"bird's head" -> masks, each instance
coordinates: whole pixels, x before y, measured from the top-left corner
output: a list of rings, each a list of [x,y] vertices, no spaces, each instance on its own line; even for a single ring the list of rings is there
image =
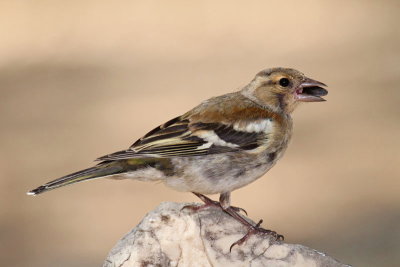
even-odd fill
[[[296,70],[287,68],[274,68],[261,71],[255,77],[242,91],[244,95],[260,105],[267,107],[279,112],[291,113],[300,102],[315,102],[326,101],[320,96],[324,96],[328,94],[327,90],[323,88],[325,84],[312,79],[308,78],[302,73]]]

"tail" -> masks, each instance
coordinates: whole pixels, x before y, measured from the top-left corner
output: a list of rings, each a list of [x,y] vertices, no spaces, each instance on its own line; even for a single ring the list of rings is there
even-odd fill
[[[120,164],[123,162],[115,161],[101,163],[93,167],[80,171],[67,175],[55,180],[49,182],[37,188],[26,193],[29,195],[37,195],[50,190],[60,187],[80,182],[104,177],[121,173],[128,171],[130,171],[126,169],[126,164]],[[135,166],[139,167],[140,164]],[[132,169],[137,169],[136,167]]]

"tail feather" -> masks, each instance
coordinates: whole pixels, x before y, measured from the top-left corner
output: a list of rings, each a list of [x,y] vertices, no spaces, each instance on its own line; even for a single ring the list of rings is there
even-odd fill
[[[86,169],[70,174],[49,182],[32,190],[26,193],[29,195],[37,195],[50,190],[75,183],[103,177],[117,174],[121,173],[125,171],[121,164],[115,164],[118,162],[107,162],[105,163],[101,163],[93,167]]]

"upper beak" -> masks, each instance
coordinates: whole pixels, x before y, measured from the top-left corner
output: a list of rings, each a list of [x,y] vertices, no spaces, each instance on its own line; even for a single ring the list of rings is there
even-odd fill
[[[327,95],[328,91],[324,88],[321,87],[327,87],[327,85],[323,83],[309,78],[305,78],[305,79],[296,90],[295,95],[298,101],[307,102],[314,102],[327,101],[321,97]]]

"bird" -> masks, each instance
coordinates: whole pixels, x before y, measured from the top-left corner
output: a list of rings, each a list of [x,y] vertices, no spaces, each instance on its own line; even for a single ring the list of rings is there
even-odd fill
[[[29,191],[27,195],[37,195],[67,185],[101,178],[130,179],[142,181],[161,181],[167,186],[179,191],[191,192],[200,198],[205,204],[199,207],[217,206],[250,229],[246,235],[231,246],[242,243],[252,234],[259,232],[271,234],[278,238],[284,238],[276,232],[260,228],[261,220],[254,226],[238,213],[243,209],[231,206],[231,192],[252,183],[269,171],[284,154],[292,135],[292,113],[301,102],[320,102],[326,100],[321,97],[327,95],[326,84],[309,78],[296,69],[279,67],[262,70],[245,86],[241,90],[208,99],[184,114],[170,120],[147,133],[127,149],[99,157],[97,165],[56,179]],[[212,200],[205,195],[220,194],[219,201]],[[200,208],[191,206],[195,210]]]

